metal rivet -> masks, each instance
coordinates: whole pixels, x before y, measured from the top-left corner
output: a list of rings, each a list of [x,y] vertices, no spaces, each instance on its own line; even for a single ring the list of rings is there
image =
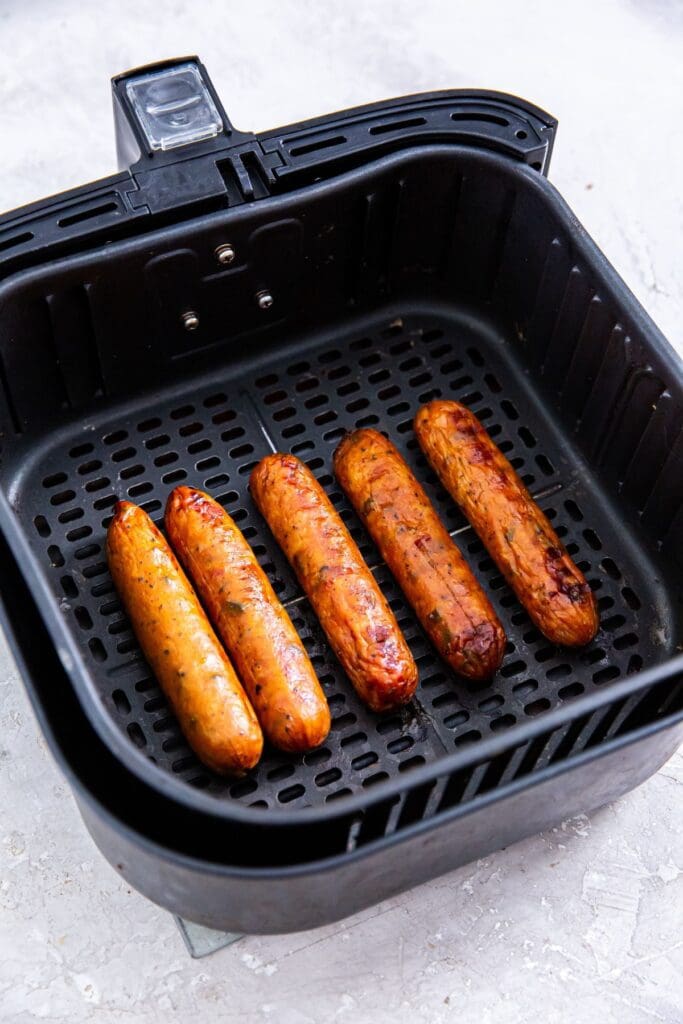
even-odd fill
[[[256,298],[258,305],[261,310],[267,310],[272,307],[274,300],[272,295],[267,290],[263,290],[256,293]]]
[[[232,244],[226,243],[218,246],[215,250],[215,255],[218,262],[222,265],[226,266],[231,264],[235,260],[236,254]]]
[[[183,325],[187,331],[193,331],[197,329],[199,325],[199,319],[197,315],[194,311],[188,311],[182,314],[182,321]]]

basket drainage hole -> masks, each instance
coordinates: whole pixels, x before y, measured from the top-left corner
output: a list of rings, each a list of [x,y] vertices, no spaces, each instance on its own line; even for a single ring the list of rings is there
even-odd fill
[[[313,766],[323,763],[328,760],[331,755],[331,751],[325,747],[321,747],[310,752],[304,756],[303,760],[306,765]]]
[[[515,716],[511,714],[507,714],[496,718],[491,721],[490,726],[491,730],[495,732],[513,726],[516,722]]]
[[[291,776],[295,771],[294,766],[290,764],[282,765],[268,772],[267,777],[269,781],[276,782],[281,781]]]
[[[368,788],[381,782],[389,779],[388,772],[380,771],[364,779],[361,785],[365,788]]]
[[[164,433],[148,439],[144,442],[145,446],[149,451],[164,446],[170,442],[170,436]]]
[[[44,538],[48,537],[50,535],[51,531],[50,527],[46,519],[43,515],[37,515],[34,519],[34,525],[39,535]]]
[[[525,662],[521,660],[518,660],[502,667],[500,673],[504,678],[508,678],[523,672],[527,667]]]
[[[61,567],[65,564],[65,560],[60,549],[57,545],[52,545],[48,547],[48,555],[50,559],[50,562],[53,567]]]
[[[602,621],[602,629],[608,632],[613,632],[625,624],[626,620],[624,616],[620,614],[616,614]]]
[[[470,717],[468,711],[461,710],[450,715],[444,718],[443,723],[448,729],[454,729],[468,721]]]
[[[366,732],[357,732],[342,739],[340,744],[342,748],[346,748],[354,746],[358,746],[366,742],[368,738]]]
[[[107,659],[107,654],[103,644],[97,637],[92,637],[88,642],[88,646],[95,660],[99,662],[103,662]]]
[[[352,794],[352,790],[348,787],[344,787],[325,796],[325,802],[330,802]]]
[[[119,430],[110,433],[103,436],[103,440],[105,444],[110,445],[118,443],[124,440],[129,436],[126,430]]]
[[[549,699],[545,698],[541,698],[532,702],[525,706],[524,710],[526,714],[533,717],[542,713],[551,707],[551,703]]]
[[[624,587],[622,590],[622,595],[629,608],[633,610],[639,610],[641,607],[641,603],[638,597],[630,587]]]
[[[602,569],[614,580],[618,580],[621,579],[621,573],[617,565],[612,559],[607,557],[602,560],[600,564]]]
[[[448,707],[459,704],[459,698],[457,694],[451,692],[447,692],[434,698],[431,705],[435,708]]]
[[[550,460],[543,454],[536,456],[535,461],[542,473],[547,476],[554,475],[555,469]]]
[[[136,453],[136,449],[131,446],[127,446],[126,448],[120,449],[113,453],[111,457],[114,462],[118,463],[132,458]]]
[[[212,416],[212,423],[219,425],[226,423],[231,422],[235,419],[237,414],[234,410],[225,410]],[[233,436],[240,436],[244,432],[243,428],[236,427],[231,429],[235,431],[240,431],[240,434],[237,433]],[[222,435],[224,440],[226,438]]]
[[[253,779],[246,779],[237,783],[230,787],[230,796],[238,799],[251,794],[258,788],[256,781]]]
[[[123,715],[128,715],[131,710],[131,705],[124,691],[119,688],[112,693],[112,699],[115,707],[118,712]]]
[[[208,787],[210,783],[210,779],[208,775],[201,774],[188,779],[188,784],[194,787],[199,789],[203,789]]]
[[[603,683],[614,680],[620,676],[620,669],[616,666],[608,666],[593,674],[593,682],[597,685],[603,684]]]
[[[65,483],[67,479],[67,475],[63,472],[59,472],[45,477],[42,482],[44,488],[50,488]]]
[[[74,499],[77,496],[73,490],[68,489],[54,494],[50,499],[50,503],[55,506],[67,503]]]
[[[479,709],[484,712],[495,710],[504,703],[503,695],[497,694],[487,698],[479,703]]]
[[[72,577],[68,575],[64,575],[60,580],[64,594],[69,598],[74,598],[78,596],[78,589]]]
[[[455,745],[459,747],[475,743],[481,739],[481,731],[474,729],[472,729],[456,737],[454,741]]]
[[[351,766],[353,770],[360,771],[374,764],[378,761],[378,756],[376,753],[369,751],[358,756],[352,760]]]
[[[388,743],[387,748],[388,752],[395,754],[400,753],[409,749],[413,746],[414,742],[413,738],[409,736],[402,736]]]
[[[90,443],[84,443],[71,448],[68,453],[71,458],[78,458],[91,453],[94,451],[94,445]]]
[[[592,529],[585,529],[583,532],[583,536],[591,548],[596,551],[602,549],[602,544],[599,537],[597,535]],[[605,559],[603,562],[603,568],[605,562],[612,560]]]
[[[319,788],[323,788],[337,781],[341,778],[342,774],[341,770],[337,767],[333,767],[315,776],[315,783]]]
[[[301,784],[296,784],[283,790],[278,793],[278,801],[282,803],[287,803],[292,801],[303,795],[305,792],[305,787]]]
[[[571,699],[581,695],[584,691],[584,686],[578,682],[573,682],[562,688],[558,692],[558,696],[563,700]]]
[[[155,417],[138,423],[137,428],[138,432],[146,432],[150,430],[157,429],[161,426],[162,421],[157,417]]]
[[[546,672],[546,676],[548,680],[555,680],[564,678],[571,674],[572,670],[569,664],[564,663],[553,667]]]
[[[577,504],[573,500],[569,499],[564,502],[564,507],[574,522],[579,522],[583,520],[583,514]]]
[[[171,411],[170,415],[172,419],[180,419],[192,415],[195,411],[195,407],[191,405],[187,405],[175,409]]]
[[[144,734],[139,724],[134,721],[127,726],[127,733],[134,744],[139,748],[145,747],[147,742]]]
[[[93,625],[92,619],[87,609],[83,606],[79,606],[74,611],[76,619],[80,627],[85,630],[91,629]]]
[[[211,395],[204,399],[203,403],[205,407],[210,408],[222,404],[227,401],[227,396],[223,393],[218,393]]]

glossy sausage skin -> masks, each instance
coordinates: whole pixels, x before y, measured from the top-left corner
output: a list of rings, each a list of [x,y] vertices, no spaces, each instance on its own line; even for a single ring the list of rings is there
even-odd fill
[[[363,428],[345,436],[335,452],[334,467],[336,475],[434,645],[444,659],[459,674],[477,680],[490,677],[500,665],[505,647],[504,631],[490,603],[414,475],[394,445],[377,431]]]
[[[107,535],[107,555],[111,574],[144,653],[170,703],[190,746],[207,766],[222,774],[241,775],[257,763],[262,752],[263,738],[257,719],[244,691],[193,590],[163,536],[144,511],[132,503],[119,501]]]
[[[488,435],[479,421],[467,408],[456,402],[436,400],[420,409],[415,419],[415,429],[420,446],[445,487],[460,506],[504,576],[540,631],[554,643],[571,646],[586,645],[595,635],[599,624],[595,600],[586,579],[570,558],[544,514],[535,503],[512,467]]]
[[[250,487],[254,500],[295,571],[342,666],[362,699],[376,712],[406,703],[413,696],[418,680],[417,668],[393,614],[352,538],[324,491],[308,468],[291,454],[274,454],[263,459],[251,473]]]
[[[172,491],[167,503],[165,521],[166,531],[175,551],[191,578],[235,666],[267,737],[279,749],[294,752],[307,751],[323,742],[330,729],[330,715],[328,705],[304,646],[242,533],[221,506],[206,494],[193,488],[182,486]]]

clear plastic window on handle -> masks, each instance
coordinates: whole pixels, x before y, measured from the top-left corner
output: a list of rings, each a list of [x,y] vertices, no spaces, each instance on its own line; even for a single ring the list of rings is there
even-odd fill
[[[222,119],[196,65],[188,63],[146,74],[126,82],[126,93],[151,151],[165,151],[216,137],[223,129]]]

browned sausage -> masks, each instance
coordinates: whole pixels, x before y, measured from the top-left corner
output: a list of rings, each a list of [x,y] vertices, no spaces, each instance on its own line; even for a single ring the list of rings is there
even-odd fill
[[[415,430],[421,447],[445,487],[460,506],[504,576],[538,628],[554,643],[572,646],[584,645],[594,638],[599,623],[595,601],[586,579],[570,558],[546,517],[535,503],[510,464],[491,439],[479,421],[467,408],[456,402],[435,400],[420,409],[415,419]]]
[[[263,737],[255,714],[193,590],[163,536],[143,510],[130,502],[119,501],[107,535],[107,555],[112,576],[144,653],[171,705],[189,744],[206,765],[221,774],[240,775],[257,763],[262,752]]]
[[[328,705],[303,644],[239,528],[219,504],[206,494],[193,488],[182,486],[172,491],[167,503],[165,521],[167,533],[176,553],[190,575],[247,691],[266,736],[279,749],[295,752],[306,751],[322,743],[330,729],[330,715]]]
[[[468,678],[481,679],[490,677],[500,665],[505,647],[504,631],[490,603],[414,475],[393,444],[376,430],[362,429],[349,434],[340,443],[334,457],[335,473],[437,650],[455,671]]]
[[[362,699],[375,711],[384,710],[406,702],[412,697],[417,684],[417,668],[393,614],[352,538],[324,491],[308,468],[292,455],[274,454],[263,459],[251,473],[250,487],[254,500],[295,571],[315,611],[335,653]]]

